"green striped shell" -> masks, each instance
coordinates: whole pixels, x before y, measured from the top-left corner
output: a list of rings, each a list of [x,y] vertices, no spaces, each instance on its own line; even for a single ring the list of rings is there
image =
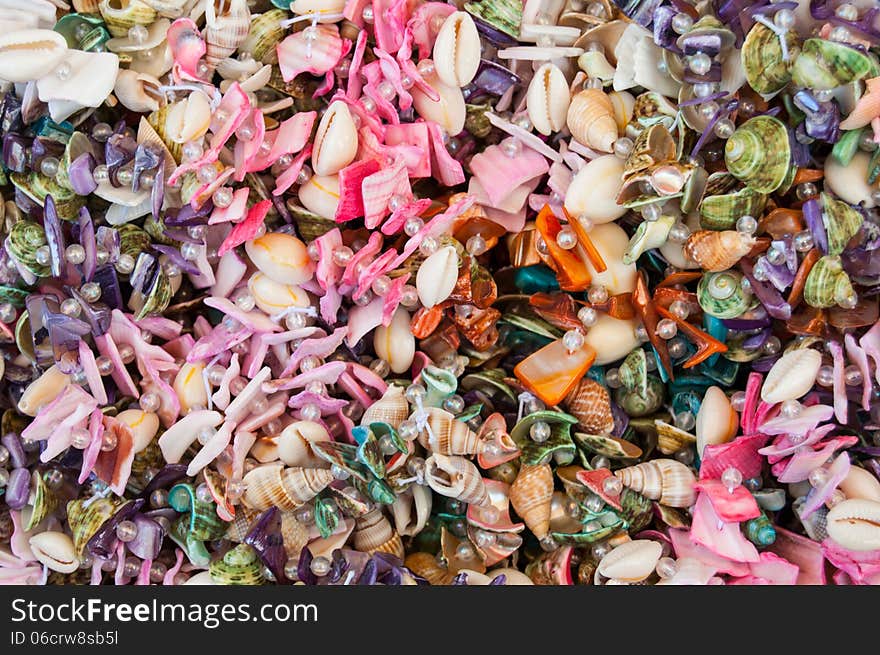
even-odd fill
[[[653,518],[653,503],[646,497],[628,488],[624,488],[620,496],[620,502],[622,509],[616,511],[623,521],[627,530],[634,534],[648,526],[651,522]]]
[[[70,189],[63,186],[53,178],[49,178],[35,171],[28,173],[10,173],[10,179],[13,185],[32,200],[42,206],[47,195],[52,195],[59,218],[70,221],[77,219],[80,208],[84,206],[86,201],[85,197],[78,196]]]
[[[64,37],[69,48],[91,52],[102,51],[106,42],[110,39],[110,35],[102,20],[98,15],[83,13],[71,13],[59,18],[53,29]]]
[[[151,239],[149,234],[144,230],[130,223],[117,226],[116,228],[120,241],[120,253],[130,255],[136,259],[140,253],[145,251],[151,246]]]
[[[615,402],[631,417],[639,417],[651,414],[662,406],[664,397],[665,386],[658,377],[649,375],[647,379],[647,394],[643,397],[637,392],[621,387],[615,391]]]
[[[514,38],[518,38],[522,19],[523,3],[519,0],[485,0],[478,2],[469,2],[464,5],[465,11],[504,33]]]
[[[166,147],[168,151],[177,163],[182,162],[182,150],[183,144],[174,142],[167,136],[166,127],[166,121],[171,105],[167,104],[148,115],[146,119],[147,124],[152,128],[156,135]]]
[[[578,423],[576,418],[566,413],[547,410],[542,410],[523,417],[511,430],[510,435],[513,440],[522,451],[520,463],[530,465],[535,465],[548,460],[552,458],[557,464],[564,465],[573,461],[577,451],[570,435],[571,428]],[[551,430],[550,436],[545,442],[537,443],[529,437],[531,426],[538,421],[542,421],[548,424]]]
[[[239,544],[224,555],[222,559],[213,561],[209,568],[211,579],[215,584],[226,585],[244,585],[253,586],[262,584],[264,580],[263,572],[263,566],[253,548],[246,544]]]
[[[852,237],[857,234],[864,220],[863,215],[845,202],[835,199],[824,191],[820,196],[823,223],[826,231],[828,244],[828,255],[840,255]]]
[[[58,504],[58,498],[47,486],[42,476],[39,472],[35,472],[32,477],[32,487],[33,501],[26,506],[22,511],[22,519],[24,530],[28,531],[33,529],[54,511]]]
[[[794,61],[792,72],[792,79],[796,85],[817,90],[830,90],[842,85],[848,84],[867,77],[877,76],[877,67],[868,55],[840,42],[817,38],[804,40],[800,53]]]
[[[67,503],[67,520],[70,527],[75,549],[78,556],[82,557],[85,553],[87,543],[97,532],[106,521],[116,514],[124,503],[113,498],[90,498],[73,500]]]
[[[789,55],[788,59],[784,58],[780,37],[772,30],[758,22],[749,32],[743,44],[741,53],[742,65],[749,85],[760,94],[773,94],[785,87],[791,79],[791,68],[797,45],[796,33],[792,30],[787,30],[784,37]]]
[[[626,357],[618,369],[619,378],[622,386],[629,391],[633,391],[642,396],[646,396],[648,391],[647,385],[648,375],[646,354],[644,349],[640,347],[630,352]]]
[[[813,267],[807,277],[804,288],[804,299],[807,304],[813,307],[820,308],[832,307],[855,293],[849,277],[843,268],[840,256],[836,255],[827,255],[820,258]]]
[[[446,369],[431,365],[427,365],[421,372],[421,376],[422,384],[426,387],[427,393],[425,400],[426,405],[437,407],[441,407],[444,401],[455,393],[457,389],[458,383],[456,376]]]
[[[760,193],[771,193],[781,187],[789,173],[791,157],[790,145],[786,126],[779,119],[769,116],[756,116],[740,126],[727,141],[725,147],[725,161],[729,172],[753,190]]]
[[[127,0],[123,2],[116,2],[112,0],[100,0],[99,10],[110,33],[117,38],[127,36],[128,30],[136,24],[148,26],[156,20],[158,11],[142,0]]]
[[[213,502],[205,502],[197,498],[193,485],[186,483],[180,483],[170,489],[168,500],[170,506],[177,511],[183,513],[189,513],[186,518],[187,536],[200,541],[219,539],[225,534],[227,526],[218,516]]]
[[[250,29],[244,40],[239,46],[238,53],[250,52],[254,60],[267,64],[275,63],[278,59],[275,46],[285,37],[285,30],[281,27],[280,22],[288,18],[288,13],[280,9],[273,9],[261,14],[252,16]]]
[[[6,242],[7,252],[23,267],[38,277],[44,277],[50,275],[50,266],[39,264],[36,260],[36,251],[47,243],[44,228],[37,222],[22,219],[13,225]]]
[[[742,286],[743,274],[733,269],[725,271],[712,273],[704,273],[697,287],[697,294],[698,302],[703,311],[712,316],[723,319],[736,318],[754,306],[758,301],[749,293],[745,292]]]
[[[761,215],[766,204],[767,196],[749,187],[745,187],[735,192],[709,196],[705,196],[700,206],[700,224],[704,229],[719,230],[727,230],[734,229],[737,220],[742,216],[746,215],[757,217]]]

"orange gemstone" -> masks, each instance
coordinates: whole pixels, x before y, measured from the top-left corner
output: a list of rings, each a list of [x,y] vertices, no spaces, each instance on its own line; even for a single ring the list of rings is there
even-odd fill
[[[592,347],[586,344],[574,352],[569,352],[561,339],[550,343],[520,362],[514,369],[515,376],[533,393],[549,406],[557,405],[568,395],[590,368],[596,357],[596,352]]]
[[[804,257],[796,273],[787,301],[790,306],[794,309],[798,306],[803,298],[803,293],[807,277],[812,268],[820,257],[820,252],[813,247]]]
[[[557,235],[561,230],[561,225],[549,206],[545,205],[536,218],[536,226],[544,241],[549,255],[556,264],[555,270],[561,289],[568,291],[584,291],[590,286],[591,276],[585,264],[574,251],[566,250],[560,247],[556,240]]]

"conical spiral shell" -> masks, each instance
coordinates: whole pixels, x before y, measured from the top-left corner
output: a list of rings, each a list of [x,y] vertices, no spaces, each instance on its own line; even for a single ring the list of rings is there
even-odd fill
[[[436,492],[445,496],[454,498],[469,504],[484,505],[488,500],[488,491],[479,471],[473,463],[463,457],[457,456],[451,456],[435,453],[426,460],[426,478],[429,486]]]
[[[553,488],[552,470],[547,463],[537,465],[524,465],[510,488],[509,495],[510,501],[516,511],[536,537],[540,539],[548,535],[549,529]]]
[[[357,550],[371,554],[378,552],[384,552],[394,555],[403,560],[405,553],[400,535],[394,529],[391,524],[378,508],[375,508],[357,520],[353,534],[353,544]]]
[[[724,231],[702,230],[694,233],[689,237],[684,247],[684,251],[687,256],[702,267],[705,271],[712,272],[724,271],[732,267],[744,256],[750,252],[755,243],[755,238],[750,235],[731,230]]]
[[[606,388],[594,380],[584,377],[567,397],[564,402],[568,412],[577,418],[581,427],[588,432],[596,434],[610,433],[614,427],[614,419],[611,409],[611,403],[609,394]]]
[[[458,420],[450,413],[438,408],[430,407],[424,409],[429,414],[428,423],[430,430],[426,429],[421,431],[418,436],[419,443],[431,452],[447,455],[471,455],[477,453],[479,443],[476,434],[463,422]]]
[[[230,56],[246,38],[250,28],[250,13],[246,0],[209,0],[206,4],[206,26],[204,34],[206,45],[206,60],[209,66],[215,67],[219,61]]]
[[[283,512],[281,515],[281,532],[284,548],[288,558],[298,559],[302,551],[309,541],[309,536],[308,529],[296,519],[293,512]]]
[[[567,124],[574,138],[580,143],[595,150],[608,153],[613,152],[613,145],[618,136],[617,125],[614,115],[614,108],[608,96],[601,89],[586,89],[573,96],[567,114]]]
[[[382,397],[367,408],[362,417],[360,424],[366,426],[374,422],[382,422],[387,423],[397,430],[400,424],[407,419],[410,413],[409,404],[405,399],[403,389],[396,385],[390,385]]]
[[[291,467],[282,471],[282,482],[285,492],[292,498],[300,504],[309,501],[332,482],[334,477],[330,469]]]
[[[668,459],[656,459],[616,471],[615,474],[626,487],[660,503],[672,507],[689,507],[694,504],[696,496],[693,486],[695,481],[695,477],[689,468],[676,460]]]
[[[242,478],[246,486],[244,501],[253,508],[263,510],[276,506],[283,510],[292,510],[311,499],[327,486],[333,479],[333,475],[329,469],[308,469],[297,467],[282,468],[279,464],[254,468]]]

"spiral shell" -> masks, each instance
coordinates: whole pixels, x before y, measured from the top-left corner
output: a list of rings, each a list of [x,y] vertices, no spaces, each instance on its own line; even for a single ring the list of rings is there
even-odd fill
[[[785,40],[788,53],[796,52],[797,40],[795,30],[787,30],[782,37],[771,29],[762,24],[755,24],[749,31],[743,44],[741,54],[742,66],[749,84],[757,93],[766,94],[775,93],[785,87],[791,80],[791,68],[794,58],[785,56],[780,41]]]
[[[563,403],[568,412],[577,418],[581,427],[588,432],[596,434],[610,433],[614,428],[614,419],[611,409],[610,397],[606,388],[592,379],[585,377],[578,384],[569,394]]]
[[[246,544],[239,544],[224,555],[222,559],[216,560],[211,563],[209,569],[211,579],[215,584],[226,585],[245,585],[252,586],[262,584],[264,579],[263,572],[263,565],[253,548]]]
[[[206,52],[205,59],[209,66],[215,67],[219,61],[228,57],[236,50],[248,34],[250,27],[250,13],[246,0],[207,0],[205,7],[205,28],[204,35],[206,46]]]
[[[539,539],[546,537],[549,531],[553,485],[552,470],[548,464],[523,465],[510,488],[509,495],[510,501],[516,512],[523,520],[535,536]]]
[[[727,270],[733,266],[744,256],[750,252],[755,243],[755,237],[736,231],[729,230],[720,232],[709,230],[701,230],[692,234],[688,239],[684,247],[686,255],[701,266],[706,272],[719,272]]]
[[[476,433],[471,430],[465,423],[456,419],[450,412],[434,407],[428,407],[424,409],[428,414],[427,429],[421,431],[418,436],[419,443],[431,452],[446,455],[472,455],[479,453],[479,444]]]
[[[854,294],[852,283],[848,275],[843,269],[840,255],[825,255],[819,259],[809,272],[804,287],[804,301],[812,307],[821,308],[832,307]]]
[[[469,504],[484,505],[488,500],[488,491],[476,466],[464,457],[456,456],[449,456],[434,452],[426,461],[426,479],[429,486],[436,492],[445,496],[454,498]]]
[[[113,37],[126,37],[129,29],[137,24],[147,26],[154,22],[157,17],[157,12],[146,3],[140,0],[101,0],[99,9],[108,30]]]
[[[245,502],[255,509],[264,510],[274,506],[284,510],[292,510],[311,499],[332,482],[333,476],[329,469],[309,469],[298,467],[285,468],[279,465],[268,465],[253,469],[244,476],[243,481],[247,488],[244,497]]]
[[[449,585],[455,576],[445,567],[440,564],[435,556],[426,552],[416,552],[407,556],[405,560],[405,566],[411,570],[412,572],[428,581],[432,585]]]
[[[849,242],[858,232],[864,221],[864,216],[847,203],[835,199],[829,194],[822,192],[820,196],[823,223],[827,237],[827,255],[837,255],[841,254]]]
[[[675,460],[669,459],[657,459],[615,471],[615,476],[619,478],[626,487],[662,504],[674,507],[690,507],[695,501],[696,495],[693,487],[695,480],[693,472],[685,465]]]
[[[582,90],[572,98],[567,114],[567,125],[573,136],[579,143],[595,150],[608,153],[613,152],[613,145],[618,136],[617,125],[614,115],[614,108],[609,98],[601,89],[590,89]]]
[[[391,554],[403,560],[405,554],[401,538],[379,508],[375,508],[357,519],[353,534],[353,544],[357,550],[371,554],[378,552],[383,552]]]
[[[27,220],[21,220],[13,225],[6,240],[6,249],[10,256],[16,260],[20,265],[38,277],[44,277],[49,275],[51,268],[47,265],[39,264],[36,259],[36,251],[47,243],[45,231],[39,223]]]
[[[820,38],[810,38],[803,42],[800,53],[794,61],[792,69],[792,79],[797,86],[820,90],[828,90],[860,80],[876,69],[871,57],[847,44]]]
[[[409,404],[405,398],[403,387],[391,384],[381,398],[367,408],[362,417],[360,425],[367,426],[374,422],[387,423],[397,430],[400,424],[408,418],[410,413]]]
[[[288,511],[281,513],[281,532],[284,548],[288,558],[298,559],[303,549],[308,543],[309,539],[309,533],[308,528],[297,520],[293,512]]]
[[[277,62],[276,46],[285,37],[285,30],[280,23],[288,18],[287,11],[279,9],[272,9],[261,14],[253,16],[250,23],[250,28],[246,37],[239,45],[239,53],[250,52],[254,60],[267,64],[273,64]]]
[[[758,302],[750,293],[746,292],[742,284],[743,276],[738,270],[728,270],[720,272],[707,273],[702,276],[697,288],[698,303],[703,311],[711,316],[723,319],[735,318],[743,314]]]
[[[784,123],[774,117],[762,115],[753,118],[740,125],[725,145],[725,162],[730,173],[749,187],[760,193],[772,193],[781,187],[789,173],[791,157],[791,151],[787,129]]]

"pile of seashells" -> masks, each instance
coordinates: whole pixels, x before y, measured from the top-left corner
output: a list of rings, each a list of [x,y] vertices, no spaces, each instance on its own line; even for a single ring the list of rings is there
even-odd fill
[[[880,8],[874,0],[470,0],[0,0],[0,233],[0,582],[15,584],[599,585],[880,584]]]

